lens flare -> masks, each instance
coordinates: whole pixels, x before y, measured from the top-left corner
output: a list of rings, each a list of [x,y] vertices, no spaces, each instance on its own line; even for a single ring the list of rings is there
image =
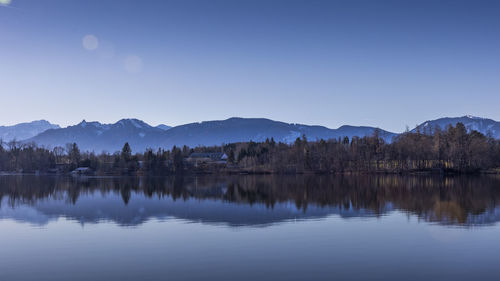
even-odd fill
[[[0,0],[0,5],[2,5],[6,6],[10,4],[11,2],[11,0]]]
[[[99,43],[97,37],[91,34],[90,34],[83,37],[82,40],[83,47],[87,50],[92,51],[98,48]]]

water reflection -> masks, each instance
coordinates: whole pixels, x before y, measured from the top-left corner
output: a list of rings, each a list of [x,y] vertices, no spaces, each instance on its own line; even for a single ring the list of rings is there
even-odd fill
[[[39,225],[43,225],[60,217],[66,217],[82,224],[109,221],[126,226],[137,226],[152,218],[161,219],[173,217],[190,221],[238,226],[264,226],[291,220],[302,220],[337,215],[343,218],[356,217],[380,217],[395,211],[402,211],[426,221],[447,225],[470,226],[488,225],[500,221],[500,178],[495,176],[460,177],[394,176],[254,176],[208,177],[140,178],[95,178],[29,177],[2,176],[0,180],[0,218],[7,218]]]

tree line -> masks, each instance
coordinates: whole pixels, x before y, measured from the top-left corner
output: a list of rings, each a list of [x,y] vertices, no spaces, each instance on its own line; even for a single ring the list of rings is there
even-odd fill
[[[376,172],[395,173],[426,171],[468,173],[487,171],[497,171],[500,166],[500,141],[473,130],[469,132],[463,124],[459,123],[442,130],[438,127],[426,132],[406,132],[398,136],[390,143],[385,142],[376,130],[372,136],[309,141],[305,135],[298,139],[292,144],[277,142],[272,138],[262,142],[241,142],[209,147],[174,147],[169,150],[161,149],[155,150],[149,149],[142,153],[133,153],[129,144],[125,143],[121,151],[112,154],[106,153],[81,152],[76,143],[50,149],[39,147],[32,143],[25,143],[13,141],[6,143],[0,142],[0,171],[23,173],[68,173],[79,167],[87,167],[91,171],[99,175],[143,174],[160,175],[190,173],[273,173],[279,174],[294,173],[342,173],[361,172],[372,173]],[[227,164],[213,163],[209,161],[195,164],[186,160],[193,152],[224,152],[227,156]]]

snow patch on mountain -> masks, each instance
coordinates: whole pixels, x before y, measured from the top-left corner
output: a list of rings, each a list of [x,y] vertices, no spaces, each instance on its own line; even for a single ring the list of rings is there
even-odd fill
[[[171,129],[173,127],[163,124],[161,124],[155,127],[166,131],[167,130]]]
[[[136,120],[132,119],[130,119],[130,122],[137,128],[142,128],[142,127]]]

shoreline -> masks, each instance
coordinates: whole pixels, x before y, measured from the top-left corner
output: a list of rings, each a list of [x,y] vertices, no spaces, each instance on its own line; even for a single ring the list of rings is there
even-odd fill
[[[315,175],[319,176],[326,175],[347,175],[351,176],[360,175],[412,175],[412,176],[419,175],[425,176],[436,175],[451,176],[458,175],[500,175],[500,168],[493,169],[469,172],[435,170],[431,171],[413,170],[415,171],[355,171],[333,172],[316,172],[312,171],[298,172],[284,172],[262,171],[250,171],[244,170],[234,171],[207,171],[199,172],[187,171],[183,173],[167,173],[163,174],[145,173],[142,172],[126,174],[115,173],[101,174],[97,173],[81,174],[75,174],[70,172],[64,173],[31,172],[10,172],[0,171],[0,176],[59,176],[64,177],[68,176],[77,177],[108,177],[147,176],[155,177],[174,176],[192,176],[215,175],[227,176],[244,175],[276,175],[280,176],[285,175],[306,175],[310,176]]]

